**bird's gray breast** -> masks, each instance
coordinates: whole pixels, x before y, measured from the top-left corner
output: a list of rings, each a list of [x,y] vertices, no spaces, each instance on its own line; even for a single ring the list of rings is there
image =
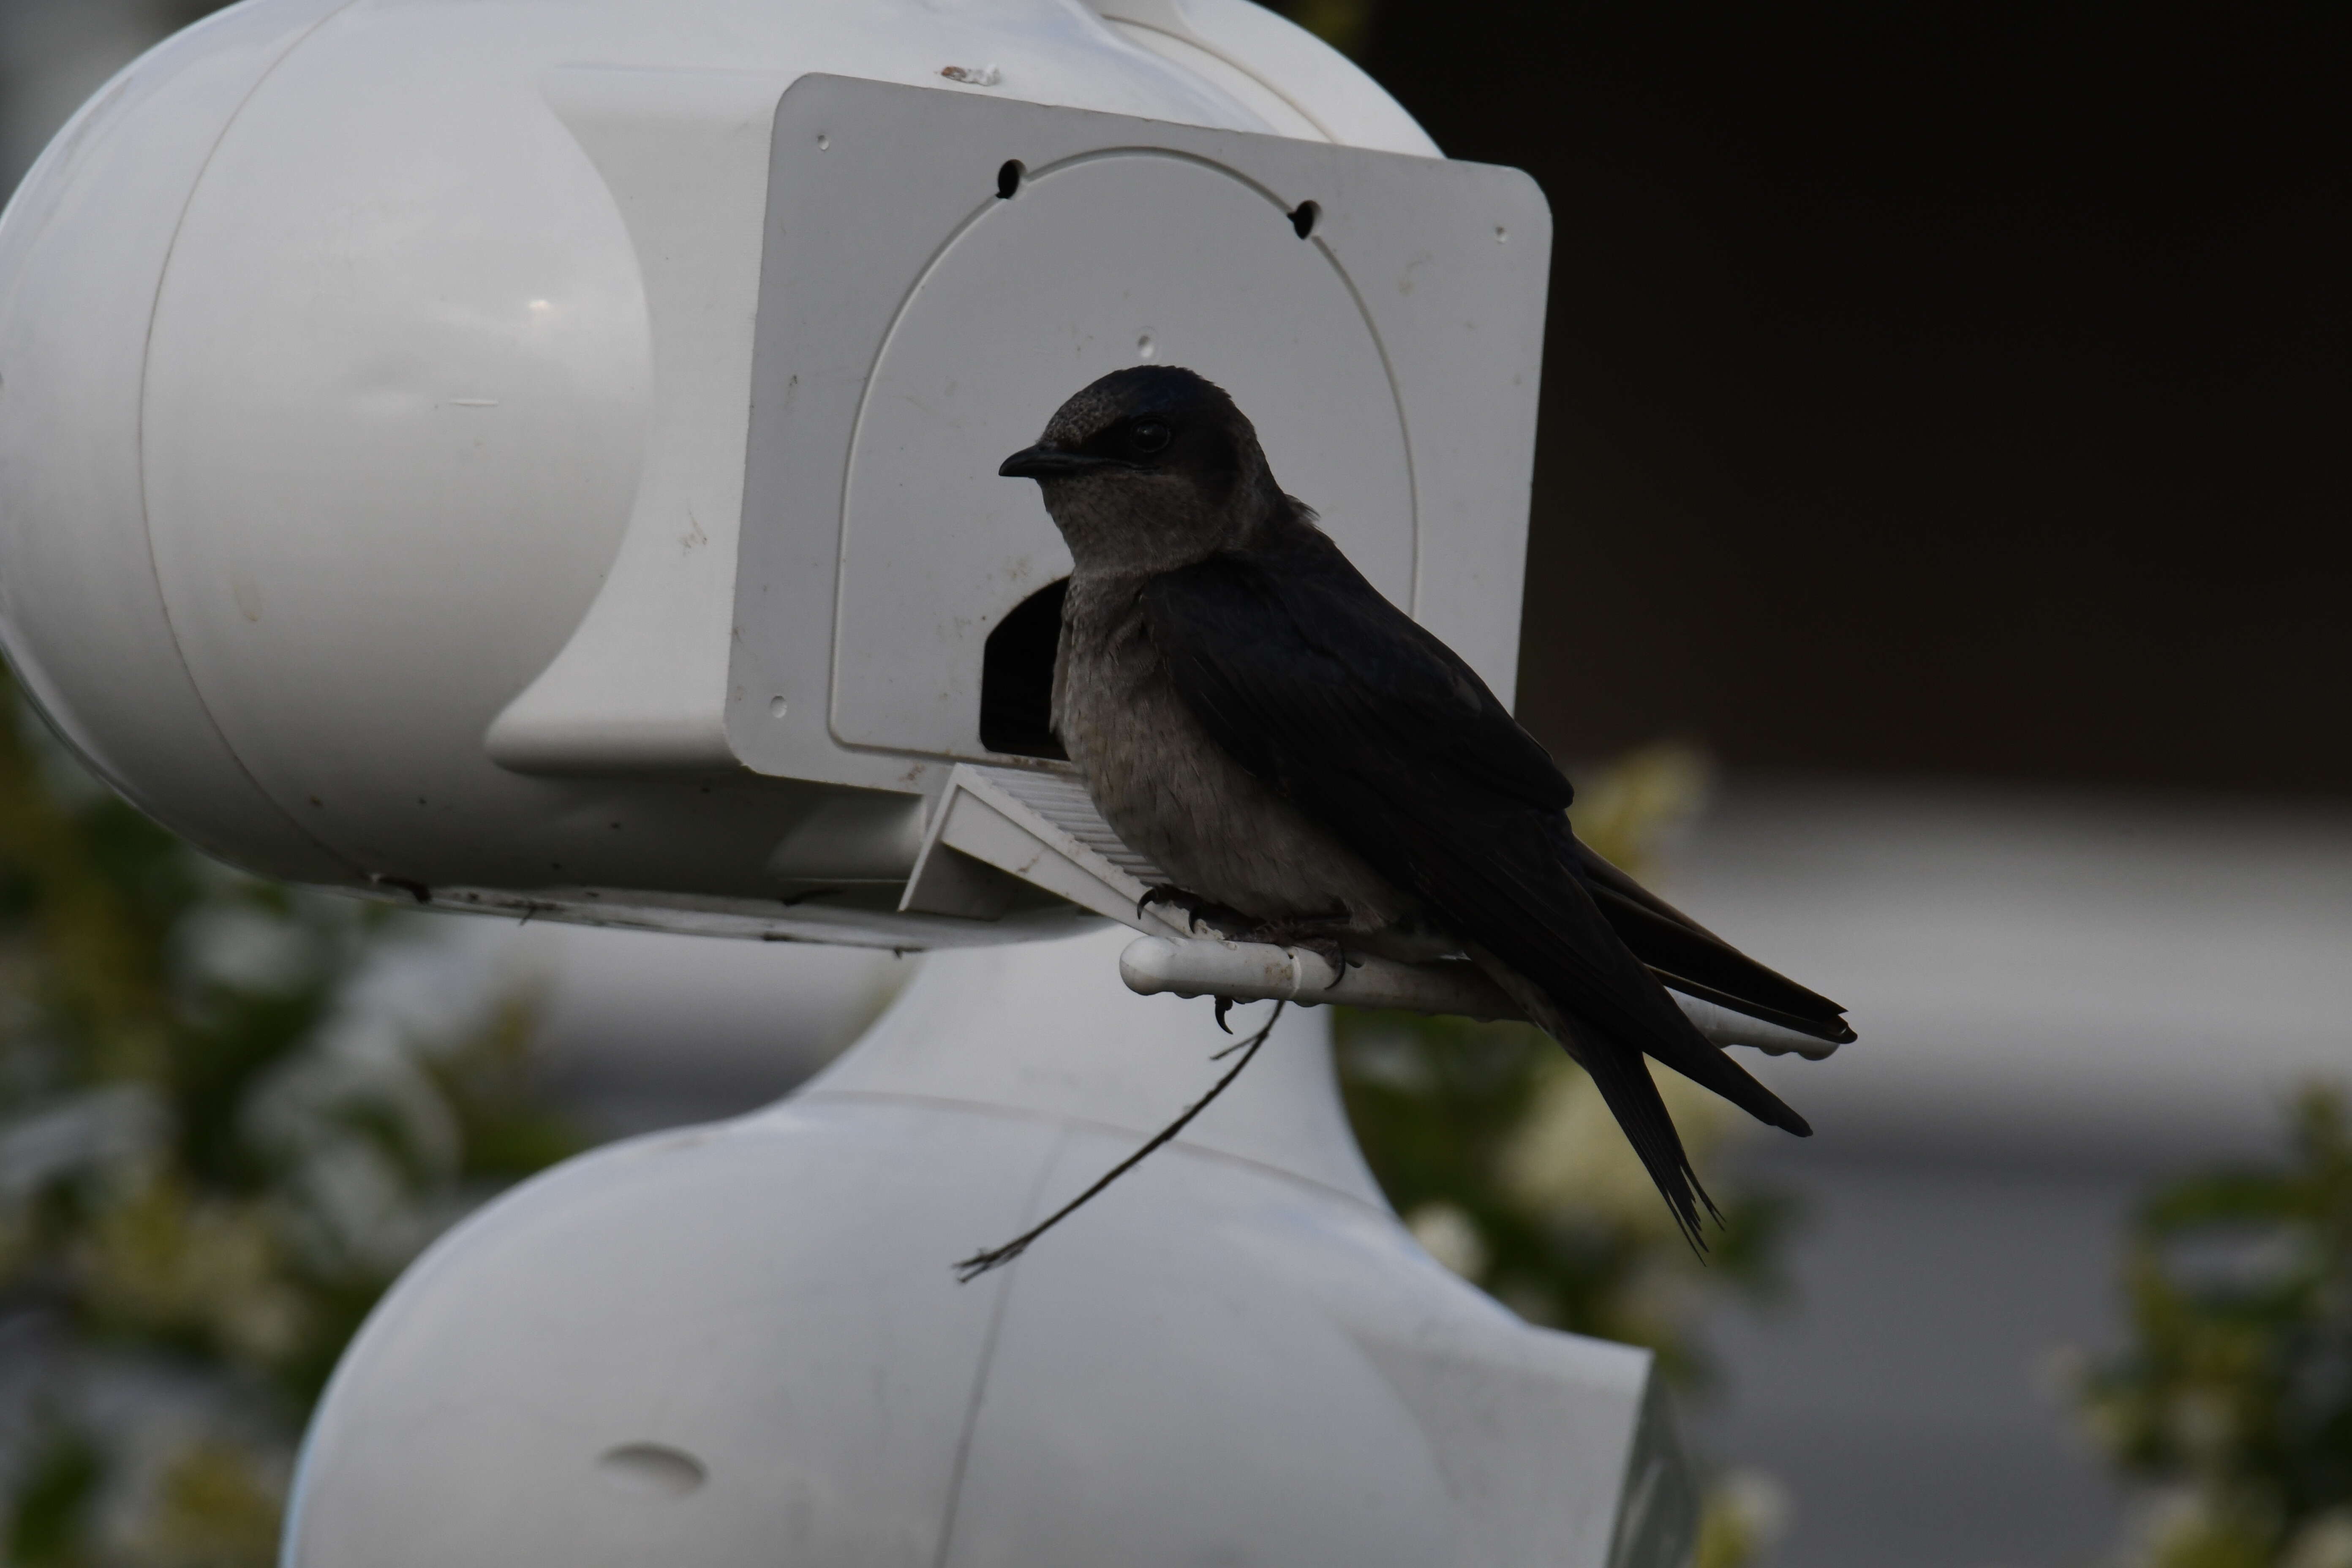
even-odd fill
[[[1139,595],[1145,578],[1091,579],[1083,574],[1072,579],[1055,676],[1054,713],[1056,729],[1105,820],[1129,846],[1154,859],[1182,889],[1263,921],[1345,916],[1349,926],[1367,931],[1385,928],[1404,915],[1407,900],[1345,846],[1240,766],[1214,741],[1186,705],[1148,630]]]

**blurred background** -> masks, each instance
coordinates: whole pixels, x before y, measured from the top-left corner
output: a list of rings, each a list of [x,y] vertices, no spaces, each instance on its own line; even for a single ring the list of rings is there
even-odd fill
[[[2352,1083],[2351,616],[2345,8],[1640,7],[1295,0],[1292,15],[1361,60],[1453,154],[1528,168],[1558,223],[1519,710],[1579,782],[1578,828],[1748,951],[1847,1004],[1863,1038],[1826,1064],[1759,1064],[1821,1135],[1767,1142],[1676,1096],[1729,1221],[1706,1268],[1685,1255],[1573,1071],[1516,1032],[1369,1016],[1341,1020],[1343,1084],[1376,1171],[1430,1250],[1534,1320],[1657,1345],[1681,1379],[1691,1442],[1715,1476],[1704,1562],[1823,1568],[2127,1563],[2352,1568],[2352,1152],[2321,1085]],[[259,885],[201,862],[89,784],[13,701],[0,759],[0,1518],[10,1563],[265,1563],[300,1415],[366,1305],[424,1241],[500,1186],[597,1140],[740,1111],[791,1089],[884,1006],[917,959],[384,913]],[[0,0],[0,188],[107,75],[209,5],[142,0]]]

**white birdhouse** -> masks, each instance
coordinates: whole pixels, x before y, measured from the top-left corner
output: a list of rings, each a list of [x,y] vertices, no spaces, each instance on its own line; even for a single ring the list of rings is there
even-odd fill
[[[244,0],[133,64],[61,132],[0,219],[0,635],[26,689],[99,773],[215,855],[270,875],[446,907],[785,939],[947,948],[1082,931],[1131,901],[1146,868],[1093,820],[1042,722],[1064,550],[1032,487],[994,474],[1072,391],[1123,364],[1182,363],[1225,385],[1255,423],[1275,468],[1381,590],[1454,645],[1507,700],[1513,679],[1550,223],[1539,192],[1516,171],[1444,161],[1406,114],[1342,58],[1247,0]],[[948,1265],[1051,1204],[1197,1090],[1206,1012],[1119,989],[1113,945],[1086,939],[940,960],[871,1037],[814,1089],[762,1117],[610,1150],[550,1174],[477,1216],[411,1271],[357,1342],[320,1413],[298,1490],[289,1563],[1651,1563],[1680,1561],[1691,1508],[1644,1355],[1525,1328],[1419,1254],[1370,1185],[1337,1110],[1318,1014],[1286,1025],[1254,1080],[1049,1245],[968,1289]],[[1201,989],[1194,971],[1134,961],[1137,989]]]
[[[1381,588],[1449,639],[1506,696],[1512,683],[1549,231],[1542,196],[1518,172],[1443,161],[1403,112],[1336,54],[1243,0],[1142,0],[1106,19],[1071,1],[586,0],[564,6],[250,0],[162,46],[93,100],[29,175],[0,232],[0,615],[16,668],[59,730],[123,793],[223,858],[276,875],[464,908],[908,947],[1067,930],[1068,913],[1041,898],[985,921],[901,910],[927,816],[957,762],[1034,767],[1064,548],[1034,490],[994,471],[1080,385],[1139,360],[1186,364],[1226,385],[1258,425],[1275,465]]]

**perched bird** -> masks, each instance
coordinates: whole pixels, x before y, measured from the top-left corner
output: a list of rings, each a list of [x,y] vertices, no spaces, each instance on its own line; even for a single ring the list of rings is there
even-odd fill
[[[1466,955],[1588,1071],[1686,1235],[1696,1243],[1703,1192],[1644,1062],[1647,1054],[1775,1127],[1809,1136],[1805,1121],[1698,1032],[1667,994],[1666,985],[1828,1040],[1852,1039],[1840,1006],[1746,958],[1578,841],[1567,816],[1573,790],[1548,754],[1454,651],[1381,596],[1273,476],[1251,423],[1220,387],[1182,367],[1141,365],[1097,379],[1062,405],[1035,445],[1003,460],[1001,475],[1034,479],[1073,557],[1051,697],[1054,727],[1107,823],[1174,879],[1155,893],[1230,937],[1416,959]]]

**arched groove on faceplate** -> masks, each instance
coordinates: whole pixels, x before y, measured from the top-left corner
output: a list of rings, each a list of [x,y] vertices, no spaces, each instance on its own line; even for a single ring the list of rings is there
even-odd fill
[[[1223,163],[1170,149],[1136,146],[1097,150],[1033,169],[1024,166],[1023,184],[1069,167],[1113,157],[1143,154],[1185,163],[1212,170],[1263,195],[1300,239],[1311,243],[1349,292],[1381,361],[1400,430],[1407,437],[1402,453],[1407,470],[1414,567],[1408,612],[1416,610],[1421,597],[1420,553],[1423,542],[1418,484],[1413,474],[1412,427],[1387,345],[1354,279],[1331,251],[1324,237],[1325,207],[1311,198],[1291,206],[1271,188]],[[989,210],[984,203],[957,229],[957,238]],[[924,277],[954,243],[952,237],[927,263]],[[1309,214],[1303,230],[1298,224],[1301,213]],[[921,286],[919,279],[908,298]]]
[[[992,200],[979,202],[929,255],[898,301],[867,369],[854,430],[863,431],[877,370],[887,357],[908,308],[944,258],[976,225],[1025,186],[1060,171],[1118,157],[1147,156],[1191,164],[1216,174],[1261,195],[1286,224],[1294,224],[1297,210],[1265,184],[1225,164],[1173,149],[1139,144],[1096,149],[1033,168],[1017,158],[1000,165],[998,195]],[[1382,339],[1360,293],[1320,235],[1320,205],[1316,205],[1316,222],[1306,236],[1347,289],[1381,361],[1400,428],[1411,436],[1402,397]],[[1420,525],[1418,486],[1410,492],[1412,513],[1410,525],[1414,542],[1414,600],[1418,600]],[[845,560],[850,507],[845,504],[841,519],[842,548],[835,559]],[[854,438],[844,463],[845,504],[847,479],[856,467],[856,443]],[[1003,169],[1019,169],[1012,192],[1004,191]],[[1402,453],[1410,474],[1412,458],[1409,438]],[[839,625],[841,584],[836,584],[835,624]]]
[[[1370,335],[1393,400],[1398,427],[1402,437],[1400,456],[1404,466],[1407,492],[1412,498],[1412,566],[1405,611],[1418,621],[1422,614],[1426,574],[1423,569],[1423,552],[1427,542],[1420,520],[1420,481],[1413,450],[1412,430],[1386,340],[1375,330]],[[1338,264],[1320,237],[1320,208],[1307,239],[1331,261],[1334,271],[1369,327],[1373,318],[1354,279]]]
[[[988,672],[981,637],[1023,596],[1045,585],[1062,552],[1032,493],[998,495],[994,451],[952,489],[926,474],[921,442],[999,426],[1005,450],[1028,443],[1058,402],[1096,375],[1130,362],[1124,345],[1152,342],[1149,356],[1224,380],[1260,425],[1283,482],[1318,508],[1374,580],[1410,610],[1422,594],[1421,499],[1402,395],[1387,347],[1361,290],[1327,243],[1327,230],[1346,231],[1318,202],[1308,236],[1297,235],[1303,192],[1286,197],[1224,163],[1160,146],[1119,144],[1025,166],[1012,202],[984,184],[899,296],[866,369],[845,462],[827,719],[834,740],[847,747],[947,757],[1008,754],[974,733]],[[1009,268],[1034,245],[1094,247],[1081,213],[1107,201],[1099,247],[1108,258],[1150,242],[1160,196],[1230,242],[1203,245],[1197,271],[1087,262],[1084,272],[1118,280],[1141,270],[1132,294],[1097,289],[1061,309]],[[900,620],[893,650],[929,643],[942,662],[927,687],[876,656],[873,626],[895,613]],[[930,585],[880,596],[886,537],[903,553],[939,556],[911,568]],[[1033,351],[1048,330],[1066,334],[1068,380],[1041,384],[1051,357]],[[1207,301],[1219,269],[1247,301],[1228,313]],[[1258,223],[1292,257],[1312,246],[1320,264],[1280,261],[1255,236]],[[1307,395],[1307,382],[1324,373],[1346,389],[1334,399]],[[983,559],[981,542],[1003,529],[1003,555]],[[1024,410],[1018,428],[1005,425],[1007,408]],[[1291,347],[1258,349],[1269,333]],[[981,383],[1013,390],[978,396]],[[1010,754],[1051,755],[1026,744]],[[1344,295],[1313,280],[1334,278]],[[928,538],[940,550],[908,549]]]

